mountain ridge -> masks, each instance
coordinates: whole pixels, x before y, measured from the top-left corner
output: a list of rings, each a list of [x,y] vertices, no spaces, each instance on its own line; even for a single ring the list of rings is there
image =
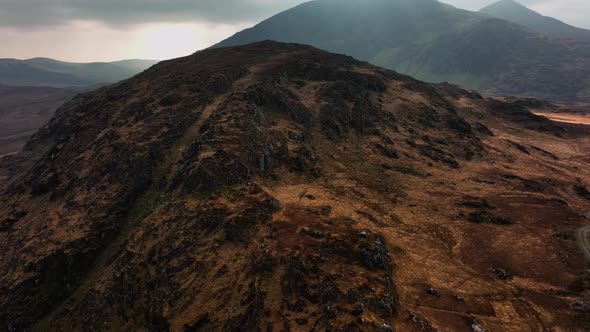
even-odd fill
[[[590,40],[590,30],[577,27],[567,24],[557,19],[540,14],[514,0],[502,0],[483,8],[479,12],[485,14],[507,20],[527,27],[535,31],[554,36],[566,38],[581,39],[586,41]]]
[[[336,53],[348,54],[357,58],[430,82],[442,82],[447,81],[488,94],[503,95],[520,95],[566,102],[590,102],[590,84],[587,80],[590,64],[587,55],[590,51],[590,43],[547,37],[520,25],[479,13],[466,11],[435,1],[414,2],[403,0],[390,1],[378,0],[361,3],[345,1],[317,0],[305,3],[278,14],[217,44],[212,47],[239,45],[266,39],[307,44]],[[487,39],[494,39],[497,45],[489,45]]]

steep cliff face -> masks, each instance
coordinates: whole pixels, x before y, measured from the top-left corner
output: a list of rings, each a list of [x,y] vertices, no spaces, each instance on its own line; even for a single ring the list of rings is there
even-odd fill
[[[482,326],[490,330],[559,328],[581,330],[588,327],[580,307],[588,297],[586,263],[576,247],[573,232],[585,222],[582,211],[589,210],[589,201],[576,190],[590,183],[587,154],[588,130],[584,126],[560,125],[532,114],[520,105],[482,99],[477,93],[449,85],[430,85],[352,59],[300,45],[263,42],[240,47],[215,49],[159,64],[132,79],[78,97],[60,109],[52,121],[31,139],[23,153],[0,162],[0,175],[5,177],[0,203],[0,319],[8,330],[156,330],[160,331],[259,330],[434,330],[442,327],[460,331]]]

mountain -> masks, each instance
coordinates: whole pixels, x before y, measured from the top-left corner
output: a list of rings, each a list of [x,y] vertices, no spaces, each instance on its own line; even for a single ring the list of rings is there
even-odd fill
[[[458,9],[434,0],[317,0],[308,2],[274,16],[221,42],[213,47],[239,45],[267,39],[279,41],[304,43],[333,52],[346,54],[429,82],[440,82],[447,81],[480,91],[487,94],[529,96],[566,102],[590,102],[590,42],[556,38],[542,35],[522,26],[486,15]]]
[[[130,77],[154,65],[158,61],[146,60],[127,60],[114,62],[80,63],[69,63],[46,58],[35,58],[26,60],[6,59],[0,59],[0,83],[13,86],[35,86],[56,87],[60,88],[67,87],[75,87],[96,85],[96,84],[117,82]]]
[[[535,31],[559,37],[577,39],[590,40],[590,30],[578,28],[567,24],[554,18],[544,16],[536,12],[513,0],[502,0],[479,10],[480,13],[503,19],[529,28]]]
[[[587,330],[590,286],[586,260],[575,244],[574,231],[588,223],[583,214],[590,209],[589,126],[555,123],[531,113],[522,105],[481,97],[478,93],[447,84],[427,84],[389,70],[306,46],[267,41],[239,47],[208,49],[183,58],[162,62],[126,81],[77,96],[58,110],[53,119],[29,140],[23,152],[0,159],[0,273],[0,325],[10,330],[65,331],[256,331],[323,330],[342,331],[489,331]]]
[[[39,128],[46,124],[52,117],[56,109],[77,94],[79,91],[71,89],[66,89],[43,87],[17,87],[2,85],[0,83],[0,156],[6,154],[13,153],[20,150],[31,135]]]

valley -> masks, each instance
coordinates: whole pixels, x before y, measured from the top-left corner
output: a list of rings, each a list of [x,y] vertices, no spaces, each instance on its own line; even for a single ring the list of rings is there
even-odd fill
[[[10,154],[19,151],[23,147],[30,136],[39,128],[46,124],[52,117],[56,109],[77,94],[78,91],[71,89],[65,89],[41,87],[16,87],[0,85],[0,155]]]
[[[19,151],[34,132],[49,121],[57,108],[79,93],[92,90],[132,76],[158,62],[145,60],[131,60],[109,63],[91,63],[87,64],[62,62],[45,58],[36,58],[27,60],[0,59],[0,155],[10,154]]]

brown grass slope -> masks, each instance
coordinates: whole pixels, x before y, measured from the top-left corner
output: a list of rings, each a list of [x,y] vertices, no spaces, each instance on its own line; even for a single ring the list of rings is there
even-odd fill
[[[517,105],[481,98],[478,94],[449,85],[431,85],[345,57],[301,45],[263,42],[240,47],[206,50],[185,58],[164,62],[129,80],[79,96],[59,109],[54,119],[29,141],[23,153],[3,159],[0,168],[5,179],[0,198],[0,325],[7,330],[162,331],[389,331],[390,327],[400,331],[471,331],[480,327],[490,331],[588,330],[589,288],[588,265],[576,247],[573,232],[587,222],[582,215],[589,210],[588,127],[556,124]],[[31,168],[17,172],[27,161]]]

